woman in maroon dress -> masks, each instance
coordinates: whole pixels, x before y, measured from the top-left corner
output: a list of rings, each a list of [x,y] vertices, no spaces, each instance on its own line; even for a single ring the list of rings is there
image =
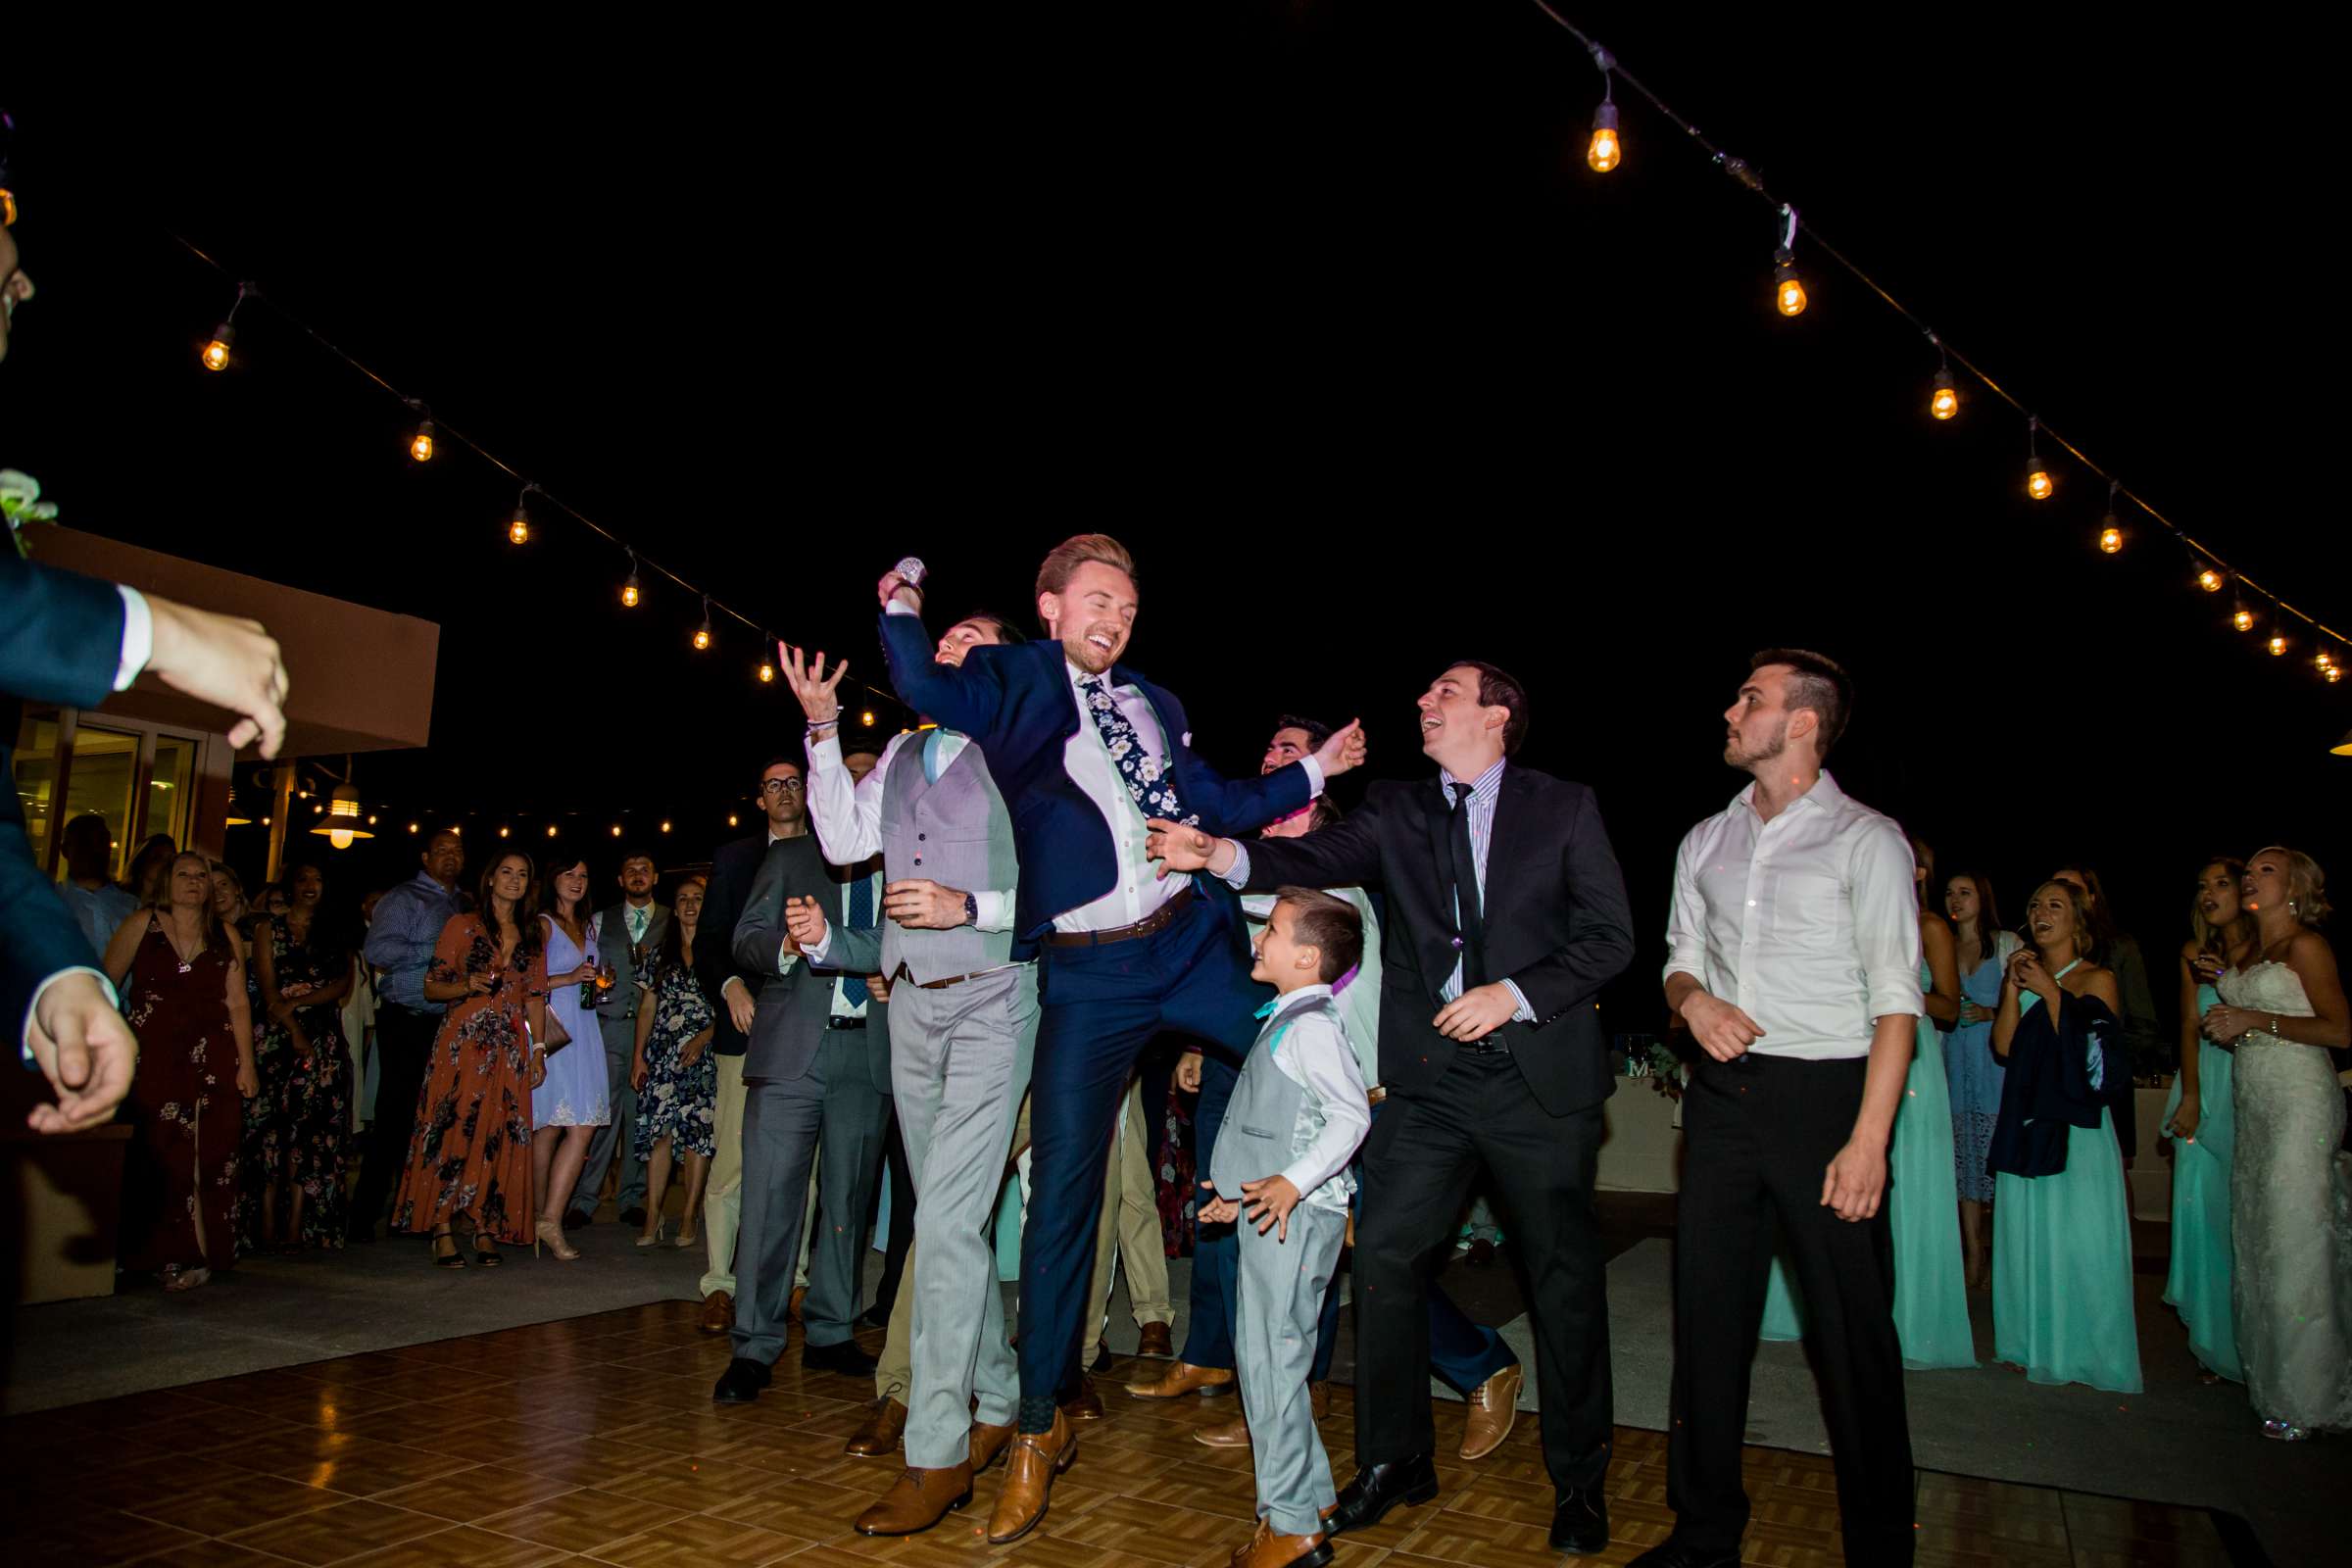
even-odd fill
[[[134,1130],[122,1190],[120,1259],[126,1269],[156,1273],[167,1291],[192,1290],[232,1260],[241,1105],[258,1092],[243,959],[215,913],[208,861],[200,855],[180,854],[170,863],[157,905],[138,910],[116,932],[103,961],[110,974],[128,973],[123,1010],[142,1047],[123,1112]]]
[[[530,1091],[545,1075],[542,1048],[547,983],[541,924],[532,913],[535,874],[529,857],[510,851],[493,861],[480,878],[477,912],[453,917],[442,930],[422,990],[426,1000],[451,1004],[435,1042],[417,1107],[416,1130],[392,1214],[394,1231],[431,1231],[434,1263],[445,1268],[466,1266],[453,1231],[456,1218],[468,1217],[477,1260],[487,1266],[501,1262],[494,1240],[520,1244],[533,1239]]]

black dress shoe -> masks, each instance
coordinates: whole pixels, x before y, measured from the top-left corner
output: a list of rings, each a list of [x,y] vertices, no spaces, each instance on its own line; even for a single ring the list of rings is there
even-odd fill
[[[577,1230],[586,1228],[594,1223],[592,1211],[572,1210],[565,1215],[564,1225],[566,1230]]]
[[[753,1402],[773,1380],[770,1365],[744,1357],[733,1358],[713,1389],[712,1398],[715,1403],[736,1404]]]
[[[1678,1544],[1671,1539],[1632,1560],[1631,1568],[1740,1568],[1739,1551],[1721,1552],[1700,1549]]]
[[[1105,1341],[1097,1341],[1096,1353],[1087,1370],[1096,1374],[1107,1374],[1113,1361]]]
[[[870,1328],[887,1331],[895,1303],[877,1300],[860,1316],[859,1321]]]
[[[1598,1554],[1607,1548],[1610,1533],[1605,1499],[1596,1489],[1561,1492],[1556,1504],[1549,1536],[1551,1549],[1577,1554]]]
[[[642,1228],[646,1219],[646,1212],[642,1205],[635,1205],[620,1211],[618,1218],[621,1223]]]
[[[1332,1536],[1372,1527],[1400,1502],[1415,1505],[1435,1499],[1439,1492],[1432,1456],[1426,1453],[1404,1460],[1360,1467],[1354,1477],[1340,1491],[1334,1511],[1326,1519],[1326,1533]]]
[[[804,1343],[802,1364],[807,1370],[832,1372],[854,1377],[870,1377],[878,1367],[877,1359],[860,1350],[854,1341],[844,1341],[834,1345],[816,1346]]]

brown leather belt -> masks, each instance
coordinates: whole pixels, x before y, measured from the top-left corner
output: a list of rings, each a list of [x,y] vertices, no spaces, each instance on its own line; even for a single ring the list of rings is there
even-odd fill
[[[903,959],[895,974],[889,977],[893,985],[904,983],[914,985],[917,989],[944,990],[967,981],[994,975],[1022,966],[1011,962],[928,982],[915,981]]]
[[[1388,1097],[1388,1092],[1385,1086],[1374,1086],[1367,1089],[1367,1102],[1369,1106],[1377,1106],[1383,1103]]]
[[[1141,921],[1107,930],[1089,932],[1050,932],[1041,938],[1042,944],[1052,947],[1086,947],[1115,944],[1152,935],[1172,924],[1177,916],[1195,901],[1195,887],[1189,883],[1157,910]]]

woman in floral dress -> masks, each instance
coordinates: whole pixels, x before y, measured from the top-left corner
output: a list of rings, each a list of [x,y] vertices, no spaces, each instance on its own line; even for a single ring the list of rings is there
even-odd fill
[[[634,1148],[647,1172],[646,1224],[637,1246],[656,1247],[662,1242],[662,1209],[673,1151],[683,1151],[687,1187],[676,1243],[681,1249],[697,1245],[697,1222],[713,1151],[717,1065],[710,1051],[715,1016],[693,971],[694,946],[707,890],[704,878],[689,878],[677,891],[672,917],[660,946],[637,980],[650,997],[637,1013],[637,1036],[631,1081],[639,1096]]]
[[[471,1223],[477,1260],[487,1266],[503,1261],[491,1243],[532,1240],[530,1091],[545,1075],[544,1055],[535,1039],[544,1025],[547,981],[539,922],[530,912],[535,876],[529,857],[510,851],[486,868],[479,883],[477,912],[455,916],[444,926],[422,990],[426,1000],[451,1004],[437,1036],[417,1108],[416,1129],[393,1208],[392,1229],[432,1234],[433,1261],[441,1267],[465,1267],[454,1234],[454,1220],[463,1215]]]
[[[194,1288],[233,1260],[241,1101],[257,1092],[243,962],[233,939],[213,914],[207,863],[201,855],[181,855],[172,861],[164,880],[165,906],[140,908],[116,932],[104,959],[108,973],[127,975],[123,1009],[142,1046],[122,1113],[133,1129],[122,1192],[120,1260],[126,1269],[155,1273],[169,1292]]]
[[[354,981],[350,939],[324,908],[325,882],[318,866],[298,864],[289,881],[290,906],[286,915],[257,923],[252,961],[266,1008],[284,1035],[287,1047],[274,1126],[282,1163],[264,1174],[264,1223],[277,1251],[299,1251],[313,1246],[340,1249],[346,1233],[344,1178],[353,1087],[350,1057],[342,1032],[340,1010]],[[282,1181],[286,1207],[274,1203]],[[282,1215],[282,1233],[271,1221]]]
[[[258,1093],[244,1103],[235,1227],[241,1255],[273,1250],[279,1239],[276,1188],[288,1156],[283,1110],[293,1054],[287,1030],[263,994],[255,946],[269,946],[271,916],[262,907],[248,906],[242,917],[226,928],[241,956],[254,1058],[258,1077]]]

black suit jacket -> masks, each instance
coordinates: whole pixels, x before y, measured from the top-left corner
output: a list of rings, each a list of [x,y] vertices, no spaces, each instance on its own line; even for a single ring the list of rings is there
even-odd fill
[[[738,965],[733,957],[731,936],[745,906],[766,848],[765,831],[722,845],[715,853],[699,931],[707,936],[695,944],[695,973],[715,1013],[712,1051],[721,1055],[742,1055],[749,1047],[745,1036],[734,1027],[721,988],[729,977],[740,977],[756,999],[762,975]]]
[[[1499,784],[1487,870],[1484,936],[1491,979],[1516,983],[1536,1016],[1534,1024],[1507,1023],[1501,1031],[1532,1093],[1545,1111],[1557,1116],[1599,1103],[1614,1090],[1595,997],[1634,957],[1634,939],[1622,876],[1591,789],[1517,765],[1506,765]],[[1382,1082],[1405,1099],[1435,1083],[1450,1067],[1456,1047],[1431,1025],[1456,959],[1447,802],[1435,777],[1417,783],[1372,784],[1363,805],[1333,826],[1298,839],[1249,841],[1250,888],[1380,886],[1386,890],[1379,1058]]]

